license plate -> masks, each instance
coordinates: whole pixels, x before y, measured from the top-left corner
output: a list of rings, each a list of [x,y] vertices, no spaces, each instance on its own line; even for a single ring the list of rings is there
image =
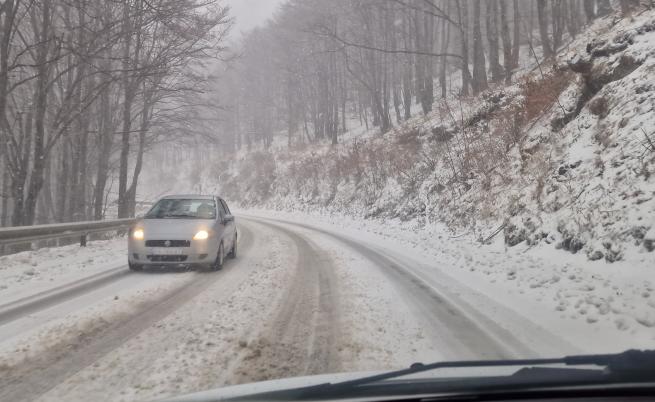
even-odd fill
[[[180,248],[171,248],[155,247],[149,249],[149,254],[152,255],[182,255],[184,250]]]

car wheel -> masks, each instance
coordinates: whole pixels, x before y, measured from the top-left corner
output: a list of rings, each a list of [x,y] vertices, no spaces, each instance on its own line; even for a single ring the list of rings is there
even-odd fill
[[[224,255],[225,257],[223,243],[221,242],[219,246],[219,248],[216,259],[213,264],[212,266],[212,270],[215,271],[221,270],[223,266],[224,262]]]
[[[235,234],[232,248],[229,254],[229,258],[234,259],[237,257],[237,241],[238,239],[236,234]]]
[[[142,271],[143,269],[143,265],[137,264],[132,262],[128,262],[129,269],[132,271]]]

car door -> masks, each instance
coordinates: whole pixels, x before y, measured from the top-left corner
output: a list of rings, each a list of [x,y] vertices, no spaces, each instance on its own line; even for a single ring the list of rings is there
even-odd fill
[[[224,212],[226,216],[230,215],[229,216],[233,218],[226,224],[225,234],[226,240],[225,238],[226,245],[228,242],[231,249],[235,236],[236,230],[236,224],[234,218],[231,213],[226,203],[223,199],[219,199]]]
[[[217,197],[216,200],[216,204],[218,212],[218,220],[220,227],[220,234],[219,241],[223,241],[224,246],[224,250],[228,251],[231,247],[230,243],[229,234],[229,226],[227,222],[225,222],[225,218],[227,214],[222,204],[221,199]]]
[[[227,228],[224,222],[225,217],[226,213],[219,198],[216,197],[214,200],[215,202],[217,212],[216,216],[215,231],[217,234],[217,241],[220,245],[222,239],[224,243],[224,249],[228,249],[229,245],[226,242],[226,236]]]

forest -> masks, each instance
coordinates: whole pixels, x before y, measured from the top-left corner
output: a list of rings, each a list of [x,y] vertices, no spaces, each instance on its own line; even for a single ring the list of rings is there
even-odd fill
[[[332,0],[291,0],[284,5],[268,25],[251,31],[242,41],[238,60],[231,65],[219,90],[227,102],[222,121],[224,144],[229,150],[260,145],[267,149],[277,133],[285,134],[289,145],[320,141],[339,142],[339,136],[355,126],[376,127],[383,133],[411,117],[415,107],[424,114],[430,113],[437,98],[476,96],[492,85],[512,82],[521,58],[545,63],[580,32],[583,26],[618,9],[625,15],[638,5],[639,1],[623,0],[614,4],[608,0],[471,0]]]
[[[158,143],[179,140],[177,132],[187,139],[204,130],[195,117],[209,106],[195,95],[204,92],[210,79],[207,72],[210,65],[220,59],[231,23],[227,8],[212,0],[3,0],[0,6],[0,138],[1,226],[13,226],[102,219],[111,207],[119,217],[133,216],[138,183],[146,151]]]
[[[14,226],[135,216],[140,175],[149,152],[159,147],[196,149],[204,154],[229,154],[240,149],[268,149],[276,138],[291,147],[320,142],[338,144],[342,135],[355,127],[376,128],[382,135],[416,114],[429,114],[438,98],[462,98],[482,95],[489,87],[512,83],[524,59],[544,66],[579,33],[583,26],[616,10],[626,15],[639,5],[638,0],[485,0],[290,0],[284,3],[268,23],[233,39],[230,34],[232,23],[229,7],[215,0],[2,0],[0,10],[0,225]]]

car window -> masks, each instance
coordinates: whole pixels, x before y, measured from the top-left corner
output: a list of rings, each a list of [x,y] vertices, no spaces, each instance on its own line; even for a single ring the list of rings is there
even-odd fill
[[[231,214],[231,213],[226,203],[222,198],[221,200],[220,200],[223,207],[227,214]]]
[[[219,199],[219,206],[218,208],[221,219],[226,215],[228,214],[225,209],[224,205],[221,199]]]
[[[146,219],[169,219],[180,218],[203,219],[216,219],[216,203],[211,199],[162,199],[154,205],[150,211],[145,216]]]

